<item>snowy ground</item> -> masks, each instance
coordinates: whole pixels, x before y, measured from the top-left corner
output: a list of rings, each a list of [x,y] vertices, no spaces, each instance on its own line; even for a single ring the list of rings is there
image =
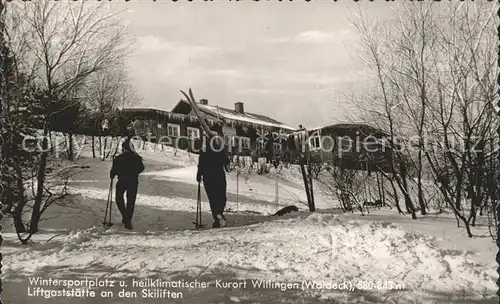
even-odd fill
[[[280,218],[269,216],[284,205],[294,204],[304,210],[298,201],[304,200],[302,186],[292,168],[285,171],[279,179],[279,200],[276,204],[275,178],[252,175],[248,184],[233,173],[228,176],[229,221],[232,227],[216,230],[192,231],[197,185],[194,179],[196,158],[180,150],[174,157],[173,150],[150,152],[143,153],[148,170],[141,178],[133,232],[125,231],[118,224],[106,231],[100,227],[109,185],[107,174],[111,163],[82,157],[79,162],[91,165],[91,169],[78,175],[70,186],[75,195],[69,198],[64,207],[54,206],[46,212],[41,233],[33,238],[34,243],[24,246],[17,243],[15,234],[6,229],[2,246],[5,287],[4,303],[68,303],[66,298],[42,299],[27,296],[28,276],[56,277],[68,279],[94,278],[124,280],[151,278],[196,280],[214,283],[216,279],[249,281],[247,288],[223,289],[214,286],[204,289],[174,289],[183,293],[183,300],[119,299],[70,299],[75,303],[295,303],[299,298],[301,303],[495,303],[495,246],[484,227],[474,228],[475,238],[469,240],[450,215],[430,216],[414,221],[388,210],[377,210],[366,216],[324,210],[314,214],[303,211]],[[362,282],[385,283],[385,289],[392,286],[392,290],[333,290],[327,284],[326,289],[303,288],[302,282],[331,283],[349,282],[362,288]],[[288,290],[253,288],[250,280],[271,280],[275,282],[301,283]],[[329,198],[320,194],[317,199],[319,208],[335,207]],[[204,222],[210,224],[209,207],[203,195]]]

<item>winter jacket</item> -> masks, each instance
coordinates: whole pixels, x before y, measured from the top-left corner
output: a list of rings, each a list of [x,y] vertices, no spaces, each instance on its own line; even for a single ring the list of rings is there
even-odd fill
[[[131,182],[135,183],[138,182],[138,178],[139,174],[143,172],[145,168],[143,164],[142,159],[139,155],[131,151],[127,151],[114,158],[112,168],[110,172],[110,178],[112,179],[117,175],[119,181],[127,182]]]
[[[200,181],[203,175],[204,179],[218,178],[225,178],[225,171],[230,162],[230,160],[225,151],[223,150],[219,152],[212,151],[211,149],[207,148],[206,151],[201,151],[199,157],[197,177],[197,180]]]

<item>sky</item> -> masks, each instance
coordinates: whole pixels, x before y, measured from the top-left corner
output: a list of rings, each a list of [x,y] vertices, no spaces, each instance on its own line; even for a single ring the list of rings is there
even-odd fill
[[[121,11],[120,16],[128,25],[134,40],[127,63],[133,83],[142,99],[140,106],[170,111],[182,96],[179,90],[186,90],[191,87],[197,99],[207,99],[210,104],[234,109],[234,102],[244,102],[245,111],[266,115],[292,126],[316,127],[346,121],[346,115],[356,110],[344,95],[362,91],[371,78],[366,66],[356,55],[359,39],[350,21],[350,12],[355,12],[359,9],[368,10],[371,18],[382,20],[391,16],[391,5],[383,2],[357,4],[348,0],[336,2],[331,1],[313,2],[236,2],[224,1],[183,3],[168,1],[133,1],[115,4]]]

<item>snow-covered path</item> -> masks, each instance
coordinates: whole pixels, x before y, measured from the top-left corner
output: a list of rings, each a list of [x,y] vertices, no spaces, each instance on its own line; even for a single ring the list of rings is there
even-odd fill
[[[238,177],[236,172],[227,173],[227,190],[229,194],[237,194],[241,196],[243,200],[248,199],[273,203],[277,203],[274,212],[285,205],[296,205],[300,208],[305,209],[306,205],[299,203],[301,201],[306,203],[307,199],[301,183],[291,182],[279,175],[278,179],[274,178],[277,176],[273,172],[267,176],[263,176],[259,175],[254,172],[250,174],[244,169],[242,174]],[[154,171],[148,172],[142,175],[150,177],[154,180],[172,181],[185,183],[187,184],[196,185],[196,166],[185,166],[187,167],[176,168],[159,171]],[[317,208],[324,209],[333,207],[332,203],[327,197],[317,192],[315,200]],[[286,169],[284,174],[288,173]]]
[[[141,194],[137,197],[136,206],[146,206],[165,211],[177,211],[196,212],[196,200],[182,197],[168,197],[153,195]],[[274,213],[277,211],[278,205],[269,203],[265,203],[242,201],[243,202],[228,201],[226,207],[230,210],[242,213],[248,212],[252,212],[265,215],[269,215]],[[77,187],[71,187],[70,190],[77,193],[81,193],[83,197],[95,200],[106,198],[108,194],[108,190],[97,188],[93,188],[89,187],[85,188]],[[210,207],[207,200],[202,200],[202,212],[210,212]],[[203,188],[200,190],[204,191]]]

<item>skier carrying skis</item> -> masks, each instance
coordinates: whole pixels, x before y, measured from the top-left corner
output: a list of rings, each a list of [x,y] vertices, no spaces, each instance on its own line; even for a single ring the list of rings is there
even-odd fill
[[[116,176],[118,176],[118,180],[116,186],[116,204],[122,216],[122,222],[125,228],[129,229],[133,228],[131,224],[134,210],[138,187],[138,176],[145,169],[141,157],[133,151],[133,147],[131,142],[127,140],[122,145],[122,154],[114,158],[112,168],[110,172],[110,177],[112,180]],[[127,203],[125,207],[124,195],[126,191]]]
[[[215,137],[214,140],[210,140],[200,152],[198,165],[197,180],[199,183],[203,180],[204,187],[208,197],[214,221],[213,228],[218,228],[226,225],[226,220],[223,213],[226,206],[227,199],[226,194],[227,185],[225,171],[229,172],[228,167],[230,160],[222,144],[221,138]]]

